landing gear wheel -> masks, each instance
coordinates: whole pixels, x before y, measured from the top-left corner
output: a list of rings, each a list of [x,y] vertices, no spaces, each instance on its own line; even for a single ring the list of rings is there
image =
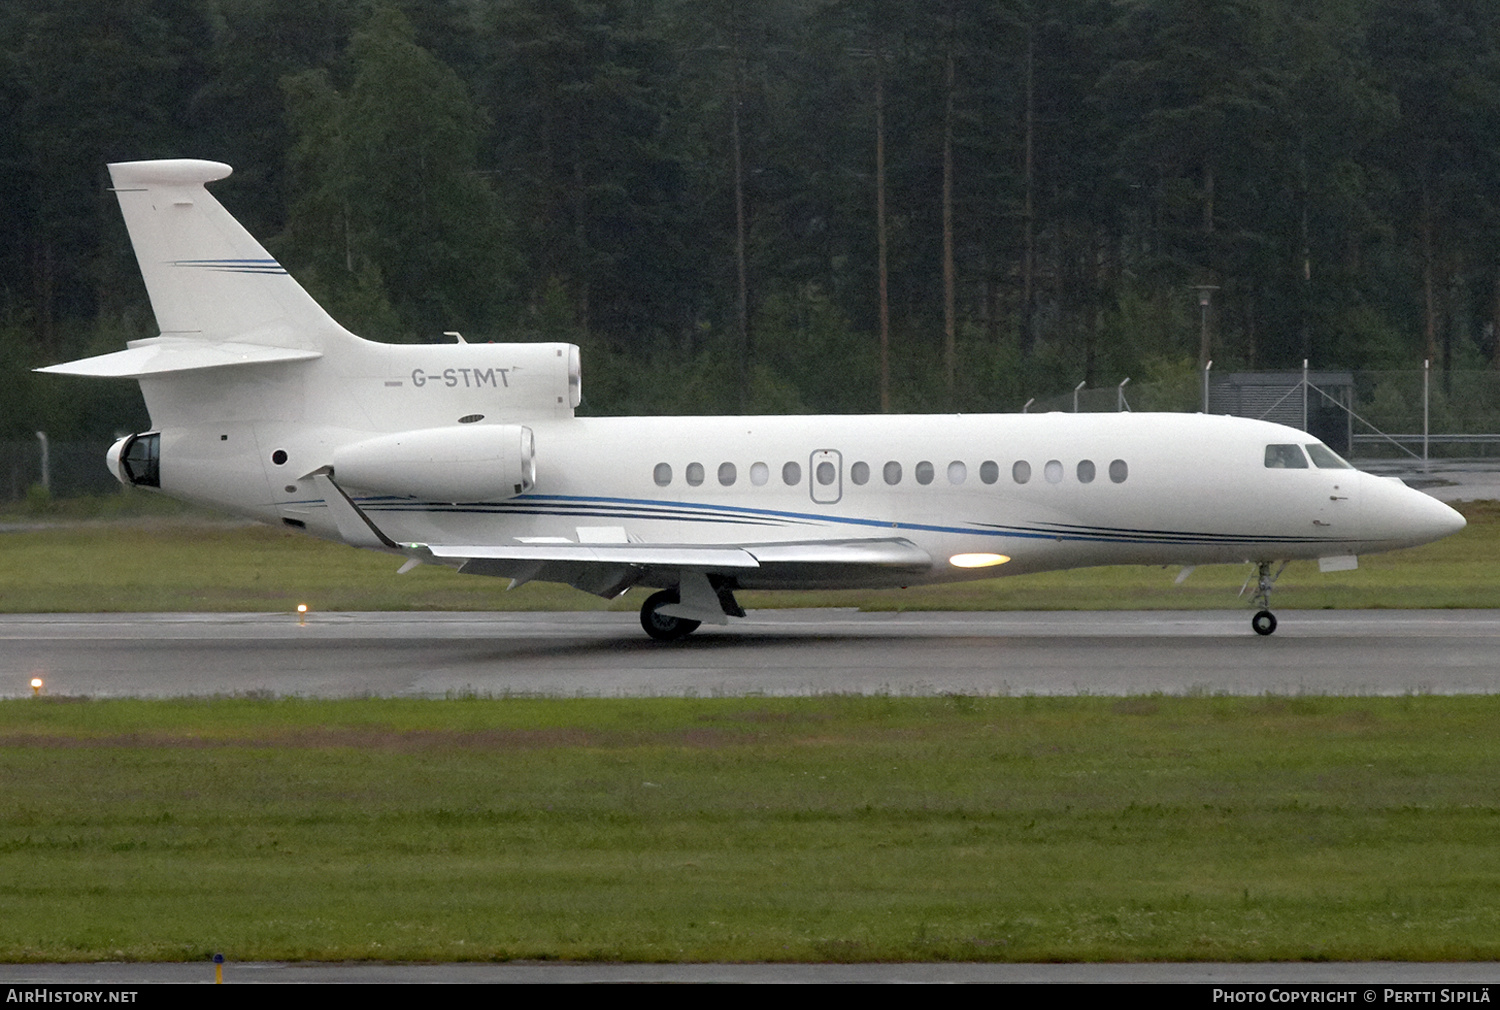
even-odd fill
[[[1260,608],[1252,619],[1252,628],[1259,636],[1270,636],[1277,628],[1277,620],[1269,609],[1270,597],[1275,581],[1286,568],[1289,562],[1283,561],[1273,574],[1271,570],[1271,562],[1262,561],[1257,563],[1257,573],[1251,576],[1257,580],[1256,590],[1252,598],[1252,605]]]
[[[701,621],[684,619],[659,613],[659,608],[679,602],[679,594],[676,589],[659,591],[649,597],[642,606],[640,614],[641,625],[648,635],[657,641],[674,641],[684,638],[700,627]]]

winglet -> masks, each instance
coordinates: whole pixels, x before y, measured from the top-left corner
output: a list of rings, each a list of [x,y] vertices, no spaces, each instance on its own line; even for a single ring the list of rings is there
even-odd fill
[[[352,546],[370,548],[397,550],[401,549],[395,542],[388,538],[333,480],[329,469],[324,467],[307,475],[322,496],[333,518],[342,539]]]

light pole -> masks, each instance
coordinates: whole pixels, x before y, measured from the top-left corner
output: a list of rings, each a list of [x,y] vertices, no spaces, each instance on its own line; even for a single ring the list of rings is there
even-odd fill
[[[1211,352],[1209,332],[1209,314],[1211,303],[1211,293],[1219,289],[1217,285],[1198,285],[1194,287],[1199,293],[1198,299],[1200,307],[1201,322],[1200,329],[1200,355],[1199,360],[1200,368],[1206,368],[1211,356]]]

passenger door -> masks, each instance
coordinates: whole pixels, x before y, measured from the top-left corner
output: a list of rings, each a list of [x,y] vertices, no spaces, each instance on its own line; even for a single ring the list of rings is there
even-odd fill
[[[834,449],[815,450],[811,455],[809,463],[809,483],[811,498],[816,504],[834,504],[841,500],[842,492],[842,454]]]

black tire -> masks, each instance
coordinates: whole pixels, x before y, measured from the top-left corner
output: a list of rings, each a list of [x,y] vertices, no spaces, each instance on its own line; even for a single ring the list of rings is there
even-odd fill
[[[680,640],[699,628],[702,622],[664,615],[658,612],[660,607],[680,602],[677,589],[659,591],[649,597],[642,606],[640,613],[641,624],[646,633],[653,639],[666,642]]]
[[[1252,628],[1259,636],[1269,636],[1276,630],[1277,621],[1274,615],[1268,610],[1261,610],[1252,617]]]

